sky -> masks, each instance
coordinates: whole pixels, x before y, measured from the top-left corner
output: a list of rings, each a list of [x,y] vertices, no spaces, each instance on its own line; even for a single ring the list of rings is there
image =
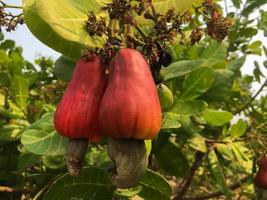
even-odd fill
[[[17,45],[23,47],[23,56],[28,60],[32,62],[33,61],[41,55],[43,56],[50,57],[54,60],[56,60],[60,55],[59,53],[48,47],[42,43],[32,35],[26,25],[22,25],[17,28],[17,30],[10,33],[8,33],[4,31],[5,38],[15,40]],[[257,60],[260,64],[262,71],[266,76],[267,74],[267,69],[263,67],[262,62],[267,59],[264,55],[262,56],[257,56],[251,55],[249,56],[248,56],[244,65],[242,68],[242,73],[245,74],[251,74],[253,73],[254,65],[254,61]],[[264,37],[262,32],[260,31],[253,39],[253,41],[258,40],[262,41],[263,45],[264,43],[267,48],[267,39],[265,38]],[[20,0],[10,0],[8,1],[4,1],[10,3],[8,4],[18,5],[22,5],[22,1]],[[231,1],[232,0],[226,0],[226,2],[230,7],[228,11],[233,11],[234,7],[231,7]],[[252,19],[257,19],[259,15],[258,11],[255,11],[253,15],[252,14]],[[257,90],[258,86],[259,88],[261,86],[257,83],[256,82],[253,86],[253,90]],[[261,9],[263,9],[267,11],[267,5],[266,5]]]

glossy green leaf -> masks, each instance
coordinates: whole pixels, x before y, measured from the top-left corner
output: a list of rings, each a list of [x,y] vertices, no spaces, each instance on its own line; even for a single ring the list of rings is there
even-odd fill
[[[12,79],[12,81],[11,88],[14,94],[15,100],[18,106],[20,106],[22,110],[26,111],[26,108],[28,103],[29,89],[29,85],[28,80],[24,77],[20,75],[15,75]]]
[[[106,5],[107,1],[103,0],[99,1],[94,0],[90,1],[83,0],[78,3],[74,0],[67,0],[69,1],[59,0],[55,1],[51,0],[41,1],[27,0],[23,0],[23,13],[28,27],[33,34],[41,41],[48,46],[75,60],[79,58],[81,54],[81,50],[87,45],[91,47],[101,47],[105,39],[95,36],[90,38],[84,28],[84,22],[86,21],[88,12],[93,11],[102,15],[103,13],[100,12],[101,7]]]
[[[4,95],[0,93],[0,108],[4,106],[5,104],[5,96]]]
[[[232,199],[231,191],[229,189],[226,184],[226,182],[224,174],[222,170],[216,154],[214,150],[213,149],[209,152],[208,157],[208,162],[209,166],[213,181],[217,187],[227,198],[228,199]]]
[[[234,73],[231,71],[227,69],[216,69],[218,70],[214,70],[215,74],[215,79],[212,85],[208,91],[204,93],[201,97],[203,99],[208,101],[209,102],[219,102],[227,100],[230,96],[230,93],[233,86],[234,77]]]
[[[17,171],[20,173],[24,172],[26,170],[30,167],[34,166],[35,164],[39,162],[39,156],[31,153],[25,152],[24,152],[20,154],[17,159]]]
[[[61,56],[56,60],[55,65],[54,72],[58,79],[65,81],[69,81],[71,79],[73,70],[74,70],[75,66],[76,63],[72,60],[68,58],[65,56]]]
[[[189,74],[186,77],[183,83],[183,86],[181,94],[179,97],[180,100],[188,100],[197,98],[199,96],[210,88],[214,80],[214,72],[212,68],[208,67],[198,67],[198,68],[194,70]]]
[[[185,75],[189,73],[199,66],[201,66],[205,61],[204,59],[201,59],[197,60],[184,60],[175,62],[171,64],[166,68],[165,68],[161,71],[161,75],[162,75],[164,80],[166,80],[178,77]]]
[[[149,156],[151,152],[152,148],[152,140],[145,140],[145,143],[147,156]]]
[[[68,173],[64,175],[58,179],[52,184],[42,200],[64,200],[84,199],[105,200],[112,200],[114,194],[115,188],[112,184],[111,178],[108,173],[104,170],[100,168],[94,167],[87,167],[82,170],[80,175],[75,177],[71,177]]]
[[[53,113],[50,113],[43,115],[43,117],[27,128],[23,133],[21,140],[22,143],[27,150],[35,154],[44,155],[49,155],[53,156],[57,155],[61,155],[65,154],[65,152],[67,145],[68,140],[57,133],[56,132],[53,125],[53,119],[54,115]]]
[[[148,169],[145,175],[138,184],[142,186],[142,189],[140,193],[138,195],[144,199],[147,200],[170,200],[171,195],[172,193],[172,189],[165,178],[159,174]]]
[[[53,169],[59,169],[65,166],[65,157],[63,156],[44,156],[43,159],[43,164],[47,167]]]
[[[261,17],[259,22],[258,23],[259,30],[260,29],[264,31],[264,35],[266,38],[267,34],[267,15],[266,11],[262,10],[260,10],[260,15]]]
[[[241,69],[241,68],[244,64],[246,60],[246,56],[243,56],[241,57],[237,59],[236,59],[229,64],[228,69],[232,71],[236,71]]]
[[[15,41],[11,40],[7,40],[9,39],[6,40],[0,44],[0,49],[5,49],[3,50],[12,49],[15,47]]]
[[[258,8],[262,5],[266,4],[267,2],[266,0],[257,0],[253,1],[249,1],[246,6],[244,10],[243,8],[242,15],[247,16],[251,14],[252,14],[253,10]]]
[[[233,114],[227,111],[219,110],[208,109],[203,112],[203,118],[210,124],[214,126],[221,126],[226,125],[224,124],[231,122],[229,121],[233,118]]]
[[[233,161],[234,157],[231,145],[230,143],[224,144],[218,144],[220,143],[216,144],[216,149],[219,154],[226,160],[231,161]]]
[[[247,128],[247,124],[244,120],[240,119],[239,119],[237,123],[231,126],[231,130],[230,133],[232,137],[239,137],[243,136],[246,132]]]
[[[238,169],[236,169],[240,172],[245,172],[250,173],[252,169],[252,156],[250,150],[246,148],[244,143],[239,143],[235,142],[237,143],[231,143],[232,150],[235,157],[238,162]]]
[[[205,140],[205,138],[198,134],[195,134],[187,140],[188,145],[192,148],[198,151],[205,153],[207,152],[207,148]]]
[[[20,139],[21,136],[24,128],[24,126],[20,125],[11,124],[7,124],[0,128],[0,140],[5,141],[14,141]]]
[[[208,61],[207,65],[212,66],[225,60],[227,56],[227,46],[223,43],[218,43],[214,40],[211,40],[207,47],[208,48],[205,48],[201,55],[201,58],[209,60]]]
[[[117,197],[122,198],[124,199],[126,196],[127,200],[130,196],[131,197],[135,196],[142,190],[142,186],[136,186],[138,187],[134,187],[127,189],[120,189],[118,188],[115,193],[115,196],[119,196]]]
[[[164,146],[157,150],[156,155],[155,153],[156,159],[159,165],[164,171],[170,175],[178,176],[178,177],[182,176],[186,176],[187,173],[189,169],[189,165],[186,158],[179,148],[174,144],[170,142],[166,142],[164,145]]]
[[[238,8],[240,8],[241,0],[231,0],[234,6]]]
[[[161,129],[173,129],[181,127],[181,124],[179,122],[180,116],[181,115],[177,114],[171,112],[167,112],[163,114],[163,121]]]
[[[9,57],[5,51],[4,50],[0,50],[0,64],[7,64],[9,61]]]
[[[193,115],[198,114],[202,112],[206,109],[207,105],[207,103],[203,101],[199,100],[176,100],[174,104],[174,105],[170,111],[170,112],[182,115]]]

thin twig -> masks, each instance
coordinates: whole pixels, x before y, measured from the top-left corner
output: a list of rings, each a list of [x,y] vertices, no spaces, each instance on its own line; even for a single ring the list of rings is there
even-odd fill
[[[241,112],[248,107],[251,103],[251,102],[255,100],[256,98],[261,92],[266,85],[267,87],[267,79],[266,79],[259,89],[252,98],[248,101],[242,106],[238,109],[237,110],[237,111],[233,113],[235,114],[239,113]]]
[[[179,200],[203,200],[213,198],[219,197],[219,196],[223,195],[223,192],[219,191],[215,192],[208,194],[200,196],[194,197],[183,197]],[[230,188],[228,189],[234,190],[238,188],[250,178],[250,176],[247,176],[243,178],[237,183],[235,183],[227,187]]]
[[[34,189],[20,188],[13,188],[5,186],[0,186],[0,193],[33,193],[34,191]]]

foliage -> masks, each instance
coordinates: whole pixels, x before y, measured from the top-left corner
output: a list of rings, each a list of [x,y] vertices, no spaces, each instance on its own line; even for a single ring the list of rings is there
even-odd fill
[[[248,55],[263,55],[267,58],[267,47],[260,41],[253,41],[254,36],[261,31],[267,36],[267,26],[266,13],[261,9],[259,19],[255,22],[251,17],[254,11],[267,3],[266,1],[249,0],[245,2],[238,0],[231,1],[237,11],[227,13],[233,22],[227,38],[219,43],[209,35],[193,45],[190,38],[182,39],[177,38],[167,49],[172,58],[171,63],[160,71],[161,81],[172,91],[174,98],[173,106],[163,113],[163,123],[159,136],[152,141],[152,149],[149,158],[149,169],[137,187],[123,190],[114,188],[109,172],[114,167],[106,152],[106,141],[93,145],[88,149],[85,166],[81,176],[72,178],[67,173],[64,158],[67,140],[55,132],[53,125],[53,112],[70,78],[75,64],[74,60],[78,58],[85,45],[97,47],[102,45],[105,37],[89,37],[82,27],[89,10],[95,10],[97,17],[107,15],[101,8],[111,1],[82,1],[78,4],[75,0],[63,1],[42,1],[24,0],[23,13],[28,27],[39,40],[63,54],[55,63],[49,58],[40,57],[32,64],[22,57],[22,48],[16,46],[14,41],[5,39],[1,31],[0,34],[0,185],[9,188],[12,192],[2,192],[0,186],[0,196],[6,199],[106,199],[121,199],[126,200],[138,196],[146,200],[179,199],[194,197],[201,199],[224,197],[228,199],[253,199],[257,195],[254,185],[255,167],[258,159],[266,153],[267,115],[267,97],[259,94],[267,87],[267,76],[260,70],[266,66],[267,60],[263,63],[255,62],[253,76],[242,75],[241,70]],[[181,12],[193,4],[197,7],[201,1],[167,1],[163,4],[155,0],[155,8],[164,13],[169,7],[178,7]],[[251,92],[251,88],[255,82],[263,84],[255,94]],[[193,28],[190,23],[181,29],[188,35]],[[146,31],[151,24],[140,20],[141,27]],[[196,17],[195,24],[205,27],[204,21]]]

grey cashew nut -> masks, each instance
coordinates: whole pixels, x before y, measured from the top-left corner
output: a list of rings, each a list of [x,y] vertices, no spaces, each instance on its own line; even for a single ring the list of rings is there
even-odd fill
[[[84,161],[88,146],[88,139],[70,139],[68,144],[67,151],[67,155],[66,162],[68,170],[71,176],[78,176],[82,167],[83,161]]]
[[[108,142],[107,146],[108,154],[115,163],[117,168],[117,173],[113,177],[113,181],[115,185],[119,188],[129,188],[137,185],[140,180],[144,175],[146,171],[148,160],[145,143],[143,140],[129,139],[122,139],[108,138]]]

